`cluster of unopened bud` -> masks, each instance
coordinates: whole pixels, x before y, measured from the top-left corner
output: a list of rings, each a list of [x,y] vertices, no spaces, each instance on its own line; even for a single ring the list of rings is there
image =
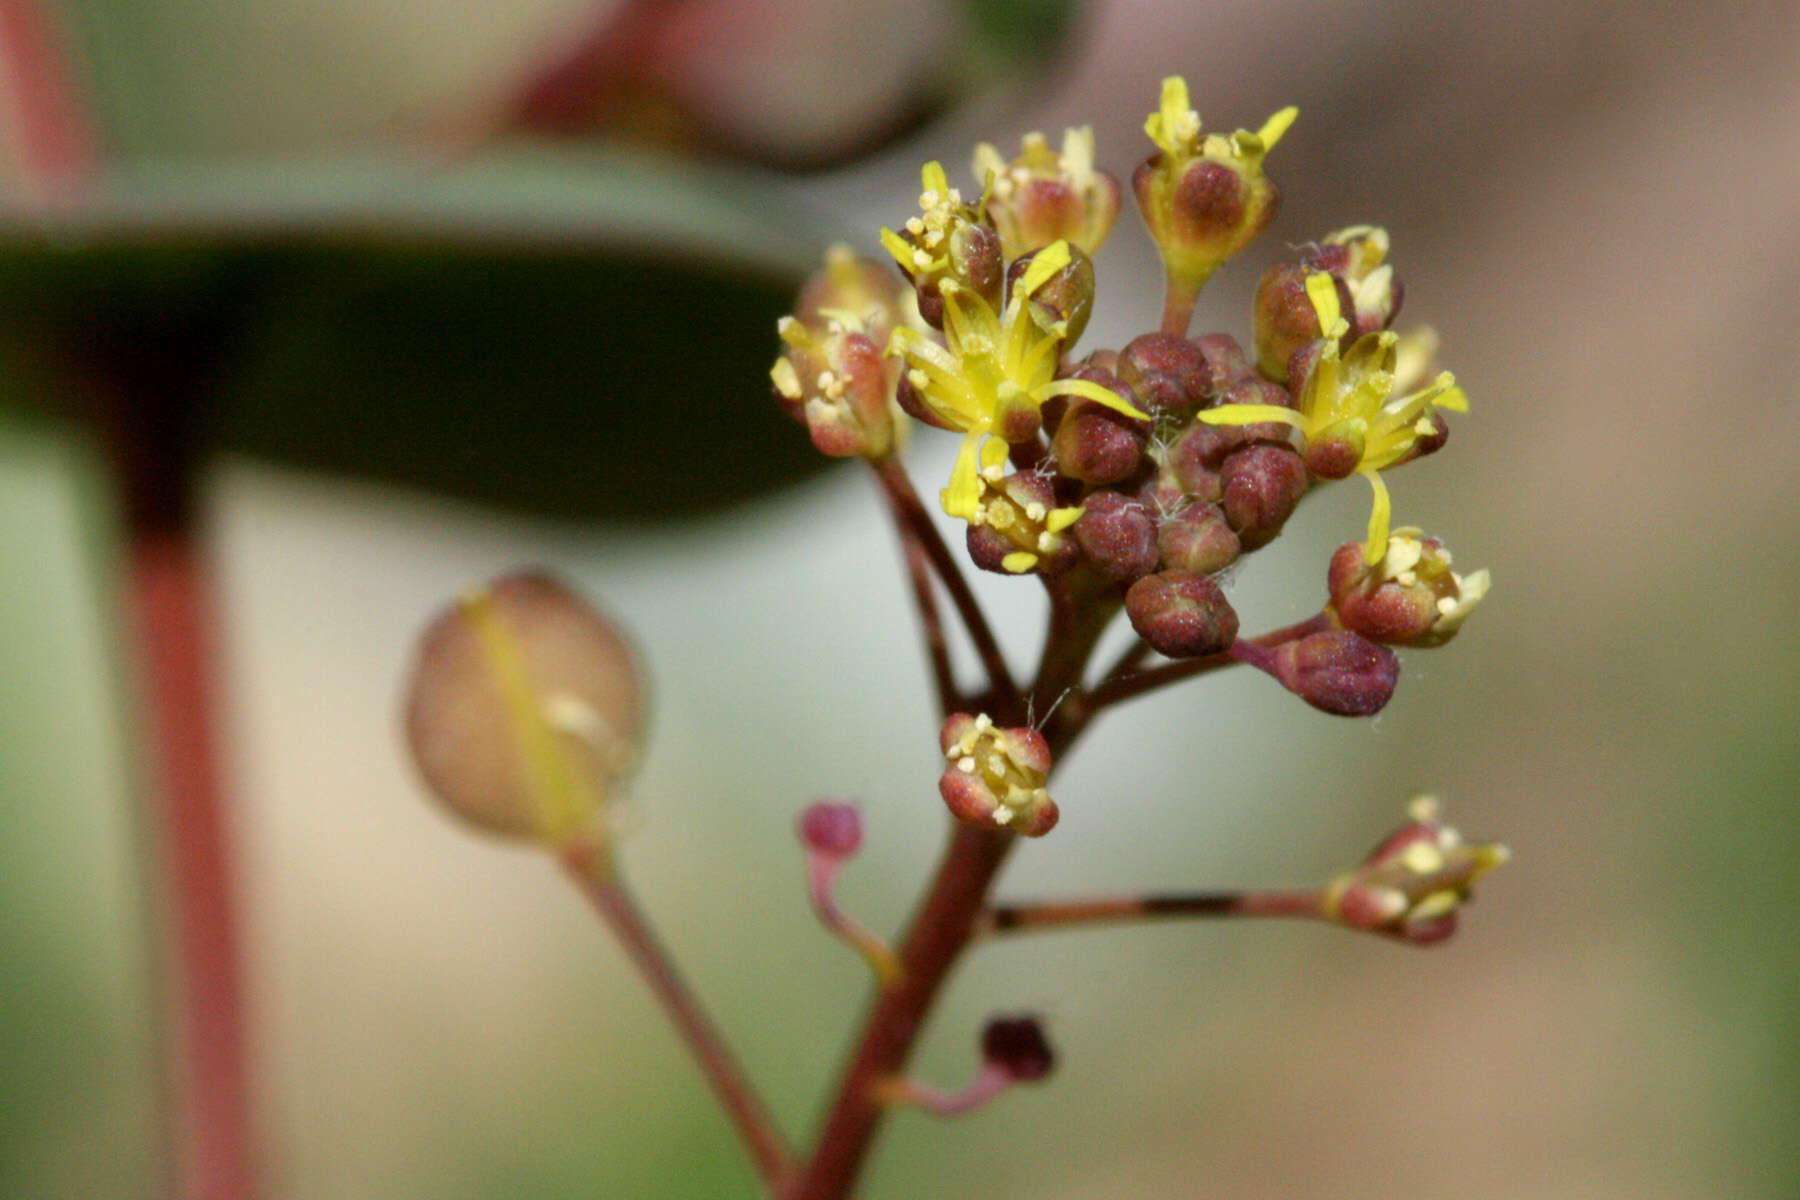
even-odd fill
[[[1474,882],[1511,857],[1504,844],[1466,842],[1456,830],[1440,823],[1438,805],[1434,797],[1419,795],[1409,805],[1409,821],[1380,842],[1361,865],[1335,879],[1324,892],[1323,915],[1346,926],[1376,932],[1420,945],[1440,942],[1455,933],[1460,906],[1468,901]]]
[[[953,815],[968,824],[1010,830],[1028,836],[1042,836],[1055,826],[1060,814],[1046,787],[1052,763],[1047,742],[1037,730],[1028,727],[1000,728],[986,715],[952,714],[941,728],[940,745],[947,764],[940,780],[940,793]]]

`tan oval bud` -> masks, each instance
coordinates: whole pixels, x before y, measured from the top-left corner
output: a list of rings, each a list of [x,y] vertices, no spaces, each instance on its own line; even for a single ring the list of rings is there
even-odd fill
[[[614,625],[557,580],[539,572],[507,576],[464,596],[437,617],[423,634],[407,692],[404,719],[408,744],[427,786],[452,812],[484,831],[557,844],[592,826],[635,757],[644,721],[642,688],[629,646]]]

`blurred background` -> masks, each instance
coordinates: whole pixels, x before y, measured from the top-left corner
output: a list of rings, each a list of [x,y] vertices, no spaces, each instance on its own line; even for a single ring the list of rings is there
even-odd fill
[[[927,157],[962,171],[973,143],[1092,122],[1102,166],[1128,174],[1161,76],[1182,72],[1209,127],[1253,126],[1287,102],[1302,116],[1270,161],[1285,207],[1268,235],[1211,283],[1196,326],[1247,335],[1250,290],[1284,249],[1353,222],[1387,225],[1408,296],[1402,323],[1431,323],[1473,404],[1444,453],[1392,475],[1397,517],[1439,534],[1496,589],[1449,649],[1410,653],[1397,699],[1370,724],[1314,714],[1259,676],[1194,682],[1109,717],[1059,776],[1063,825],[1012,861],[1003,895],[1312,882],[1358,859],[1419,787],[1441,793],[1451,822],[1514,848],[1450,944],[1426,952],[1318,927],[1183,924],[1022,937],[971,956],[929,1028],[919,1073],[952,1086],[972,1072],[979,1023],[997,1009],[1044,1010],[1062,1059],[1056,1079],[952,1124],[903,1114],[877,1147],[867,1197],[1790,1197],[1800,1192],[1800,871],[1800,540],[1800,234],[1800,7],[1579,4],[1035,3],[493,3],[74,0],[1,6],[8,192],[0,251],[0,1196],[25,1198],[163,1195],[154,921],[120,586],[127,533],[105,445],[120,408],[151,412],[191,471],[215,587],[260,1138],[272,1197],[712,1197],[754,1193],[731,1134],[623,959],[546,862],[469,836],[428,805],[400,753],[395,710],[416,631],[463,584],[527,562],[563,571],[634,632],[653,680],[654,718],[624,870],[796,1138],[809,1129],[866,997],[864,968],[811,923],[790,824],[813,796],[858,797],[870,835],[844,895],[871,926],[897,928],[942,839],[929,698],[889,530],[857,471],[825,468],[766,400],[774,318],[823,245],[905,219]],[[1365,489],[1323,489],[1230,588],[1248,629],[1287,624],[1317,607],[1328,553],[1363,529]],[[1099,257],[1100,301],[1085,345],[1117,345],[1154,325],[1162,297],[1153,253],[1129,212]],[[1034,586],[980,579],[1021,664],[1040,636]],[[909,454],[925,488],[946,472],[957,439],[922,430]]]

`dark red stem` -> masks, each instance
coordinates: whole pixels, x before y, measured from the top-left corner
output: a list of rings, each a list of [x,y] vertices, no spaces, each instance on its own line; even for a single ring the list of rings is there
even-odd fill
[[[1001,933],[1109,922],[1175,917],[1323,917],[1320,892],[1313,890],[1259,892],[1220,892],[1092,898],[1050,902],[1017,902],[991,907],[983,926],[990,932]]]
[[[845,1071],[812,1159],[792,1186],[782,1193],[784,1200],[843,1200],[859,1173],[886,1109],[881,1091],[885,1082],[902,1074],[925,1019],[958,958],[971,939],[987,893],[1016,837],[1011,833],[958,824],[934,878],[899,947],[902,978],[879,993],[864,1026],[863,1036]]]

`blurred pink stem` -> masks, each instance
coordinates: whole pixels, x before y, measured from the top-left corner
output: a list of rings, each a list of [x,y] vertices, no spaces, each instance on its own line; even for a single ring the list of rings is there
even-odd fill
[[[0,0],[0,106],[8,132],[15,177],[31,201],[46,202],[89,177],[96,165],[97,150],[93,133],[62,54],[60,32],[50,7],[27,0]]]
[[[774,1186],[787,1174],[791,1157],[776,1124],[721,1035],[676,970],[673,963],[616,874],[604,849],[578,839],[564,849],[560,858],[571,877],[612,930],[690,1050],[753,1159],[764,1182]]]
[[[963,1091],[952,1093],[943,1091],[907,1078],[892,1080],[879,1088],[881,1098],[890,1105],[905,1104],[941,1117],[954,1117],[980,1108],[1010,1088],[1015,1082],[1014,1076],[1004,1067],[987,1062]]]

